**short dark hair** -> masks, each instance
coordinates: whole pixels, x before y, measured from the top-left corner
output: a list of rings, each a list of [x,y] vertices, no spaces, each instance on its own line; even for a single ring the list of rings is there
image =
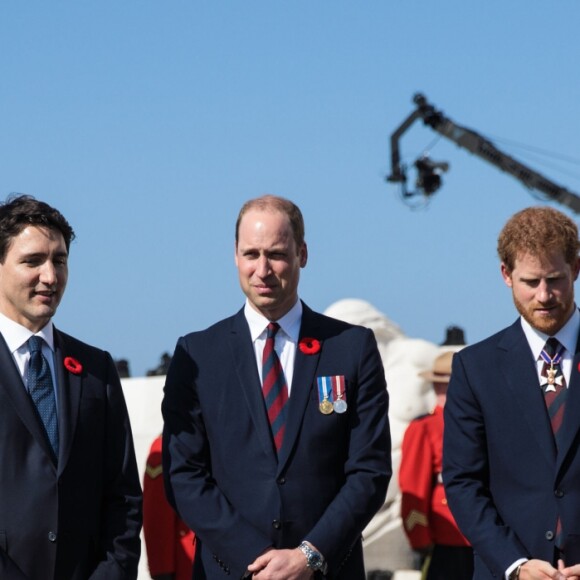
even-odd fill
[[[305,239],[305,231],[304,220],[301,211],[298,206],[288,199],[281,197],[268,194],[245,202],[240,211],[236,222],[235,237],[236,246],[237,246],[239,237],[239,226],[244,215],[250,210],[257,209],[257,210],[278,211],[286,215],[289,220],[297,250],[303,246]]]
[[[72,227],[60,212],[46,203],[38,200],[29,195],[17,194],[11,194],[0,206],[0,263],[4,262],[12,239],[17,236],[29,225],[43,227],[60,232],[63,236],[67,251],[69,251],[71,241],[76,237]]]
[[[580,243],[578,239],[578,230],[574,221],[560,211],[547,207],[529,207],[513,215],[503,228],[499,236],[497,249],[500,258],[507,268],[508,272],[512,272],[515,266],[515,260],[522,254],[530,254],[534,256],[542,256],[556,251],[563,255],[566,263],[573,267],[577,261],[580,248]]]

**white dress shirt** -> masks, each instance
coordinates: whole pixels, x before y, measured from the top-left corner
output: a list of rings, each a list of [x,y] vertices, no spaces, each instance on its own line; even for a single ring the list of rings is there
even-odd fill
[[[296,303],[283,317],[276,321],[281,326],[275,337],[275,350],[278,355],[287,383],[288,393],[290,397],[293,376],[294,364],[300,329],[302,313],[302,302],[298,299]],[[254,349],[259,376],[262,383],[262,357],[267,335],[267,327],[270,321],[258,312],[246,301],[244,313],[249,326]]]
[[[562,372],[566,380],[566,385],[569,385],[572,367],[572,363],[576,348],[576,344],[580,330],[580,311],[575,307],[573,314],[564,326],[553,336],[565,347],[561,364]],[[539,383],[541,384],[545,381],[541,376],[544,361],[540,355],[548,338],[553,335],[547,335],[532,327],[525,319],[521,318],[521,322],[523,330],[533,355],[537,363],[537,370]]]
[[[57,396],[54,356],[54,334],[52,321],[49,321],[41,330],[36,333],[32,333],[31,331],[0,313],[0,331],[10,351],[21,376],[26,389],[28,392],[27,377],[30,354],[27,342],[32,335],[40,336],[43,340],[42,352],[49,364],[56,398]]]

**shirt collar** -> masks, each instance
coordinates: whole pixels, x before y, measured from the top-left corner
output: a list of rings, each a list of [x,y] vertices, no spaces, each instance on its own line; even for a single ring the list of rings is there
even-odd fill
[[[13,353],[25,345],[29,338],[35,334],[43,339],[54,353],[54,327],[51,319],[38,333],[33,333],[28,329],[0,313],[0,331],[11,353]]]
[[[572,315],[565,325],[554,336],[565,347],[566,351],[573,356],[575,354],[577,342],[580,331],[580,311],[575,307]],[[535,359],[538,359],[547,339],[551,336],[541,332],[534,328],[522,317],[521,320],[522,328],[527,339]]]
[[[295,304],[286,314],[276,321],[280,325],[281,329],[288,337],[291,341],[297,343],[298,339],[303,308],[300,299]],[[248,300],[245,301],[244,314],[249,325],[252,341],[255,342],[265,331],[270,321],[251,306]]]

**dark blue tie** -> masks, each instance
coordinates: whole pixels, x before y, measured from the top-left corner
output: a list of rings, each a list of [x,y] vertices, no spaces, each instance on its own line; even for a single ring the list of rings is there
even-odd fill
[[[29,392],[44,426],[56,459],[58,456],[58,448],[59,444],[55,394],[50,369],[48,362],[42,353],[42,349],[43,339],[37,336],[32,336],[28,341],[30,356],[27,379]]]

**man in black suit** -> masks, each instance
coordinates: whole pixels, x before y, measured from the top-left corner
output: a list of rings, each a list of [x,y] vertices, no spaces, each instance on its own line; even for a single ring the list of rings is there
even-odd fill
[[[111,356],[56,329],[51,321],[65,290],[68,276],[68,254],[74,231],[59,211],[29,196],[12,197],[0,206],[0,578],[12,580],[128,580],[136,578],[140,550],[141,492],[128,415],[119,379]]]
[[[361,537],[363,529],[383,503],[391,473],[387,391],[381,360],[372,331],[315,313],[298,298],[299,276],[308,259],[300,208],[286,199],[265,195],[244,204],[236,225],[235,260],[247,304],[236,315],[180,339],[168,372],[163,407],[164,421],[164,472],[169,499],[198,539],[193,577],[211,579],[240,578],[252,575],[255,580],[300,580],[325,575],[330,579],[361,580],[365,578]]]
[[[580,571],[580,346],[580,313],[575,303],[574,288],[580,269],[578,230],[576,224],[565,214],[548,207],[533,207],[517,212],[505,225],[499,237],[498,248],[503,280],[510,289],[519,317],[513,324],[479,343],[465,348],[454,356],[452,374],[444,412],[445,422],[443,461],[443,478],[450,507],[459,527],[474,548],[474,580],[530,580],[576,578]]]

